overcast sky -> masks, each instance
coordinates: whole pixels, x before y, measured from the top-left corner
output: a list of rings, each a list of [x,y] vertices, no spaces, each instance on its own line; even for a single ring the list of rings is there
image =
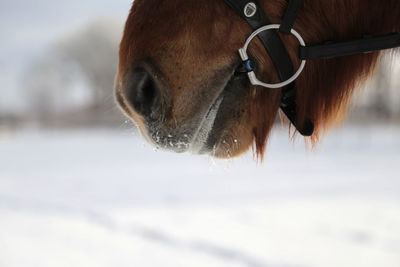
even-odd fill
[[[101,17],[108,17],[125,19],[131,6],[132,0],[34,0],[0,0],[0,34],[1,38],[0,47],[0,77],[2,97],[0,99],[0,111],[6,109],[17,109],[23,106],[18,86],[20,82],[19,74],[33,58],[46,50],[50,43],[56,39],[61,37],[65,33],[81,27],[87,23]]]

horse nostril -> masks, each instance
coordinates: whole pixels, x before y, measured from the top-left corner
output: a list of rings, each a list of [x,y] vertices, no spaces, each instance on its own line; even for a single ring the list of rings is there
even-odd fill
[[[135,110],[140,114],[147,118],[151,116],[152,112],[156,107],[158,101],[159,95],[159,90],[157,86],[151,76],[142,68],[137,68],[133,70],[131,83],[127,90],[127,98]]]

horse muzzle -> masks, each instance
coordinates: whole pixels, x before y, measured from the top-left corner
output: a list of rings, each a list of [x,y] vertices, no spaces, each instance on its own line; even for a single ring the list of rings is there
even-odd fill
[[[153,72],[151,67],[148,72],[145,67],[135,67],[125,77],[121,83],[117,81],[116,94],[116,99],[119,105],[129,118],[135,122],[143,136],[147,139],[148,142],[161,149],[180,153],[189,151],[196,154],[204,154],[203,147],[206,143],[208,135],[223,97],[219,97],[212,102],[210,107],[196,109],[196,115],[183,121],[177,121],[172,109],[172,105],[169,100],[171,96],[164,92],[158,81],[162,75]]]

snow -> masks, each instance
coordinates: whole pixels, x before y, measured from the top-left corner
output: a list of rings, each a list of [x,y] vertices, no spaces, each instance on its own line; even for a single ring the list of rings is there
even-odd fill
[[[386,126],[345,127],[326,136],[322,146],[312,152],[306,151],[300,139],[295,145],[289,142],[285,131],[275,130],[264,163],[256,163],[250,153],[236,160],[220,161],[206,157],[156,151],[130,130],[54,132],[25,131],[11,136],[0,135],[0,267],[39,266],[86,266],[194,267],[198,266],[297,267],[377,266],[400,267],[400,180],[398,176],[400,159],[400,127]]]

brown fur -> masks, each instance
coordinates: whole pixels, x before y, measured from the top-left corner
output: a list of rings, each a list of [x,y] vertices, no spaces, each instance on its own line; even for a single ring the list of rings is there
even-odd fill
[[[214,97],[214,92],[211,88],[218,87],[218,72],[222,78],[225,74],[222,70],[239,58],[237,52],[251,32],[250,27],[221,0],[135,0],[127,22],[120,48],[120,61],[116,89],[117,99],[123,110],[139,124],[139,128],[144,128],[144,123],[122,96],[126,77],[135,62],[150,58],[153,65],[163,73],[156,82],[163,88],[164,106],[165,126],[174,128],[173,124],[186,124],[202,106],[201,105]],[[298,90],[297,102],[300,122],[309,117],[315,122],[316,130],[311,139],[315,143],[323,131],[342,116],[347,107],[356,85],[372,74],[378,61],[380,51],[376,53],[357,55],[325,60],[308,61],[305,69],[296,82]],[[307,44],[333,40],[351,39],[367,34],[384,34],[400,30],[400,0],[332,0],[328,1],[312,0],[305,0],[304,8],[300,12],[294,28],[301,33]],[[242,100],[231,120],[226,123],[226,131],[222,134],[216,156],[224,157],[237,155],[247,150],[254,140],[257,154],[262,157],[267,141],[278,111],[281,91],[252,87]],[[275,70],[261,43],[257,40],[250,45],[250,53],[257,61],[257,73],[264,81],[277,82],[278,78]],[[262,7],[274,23],[280,23],[288,0],[258,0]],[[281,36],[294,63],[298,66],[298,43],[294,37]],[[223,146],[229,147],[229,156],[224,151]],[[154,76],[158,77],[154,70],[150,69]],[[239,144],[232,142],[238,138]]]

